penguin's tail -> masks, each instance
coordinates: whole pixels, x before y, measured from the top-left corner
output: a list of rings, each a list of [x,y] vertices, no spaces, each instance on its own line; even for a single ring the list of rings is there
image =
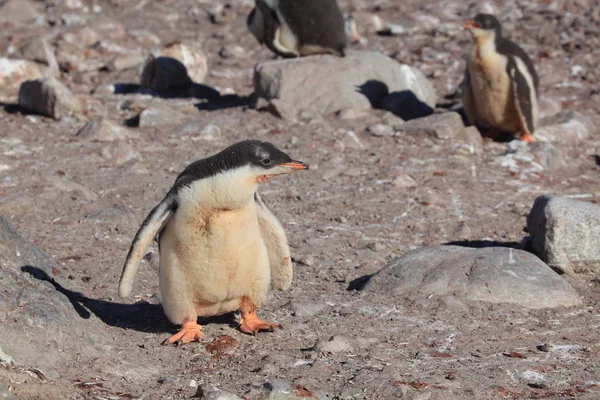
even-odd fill
[[[176,209],[177,205],[174,199],[167,197],[151,211],[145,219],[134,238],[127,256],[120,279],[118,293],[120,297],[126,297],[130,295],[135,277],[140,263],[149,245],[153,239],[164,227]]]

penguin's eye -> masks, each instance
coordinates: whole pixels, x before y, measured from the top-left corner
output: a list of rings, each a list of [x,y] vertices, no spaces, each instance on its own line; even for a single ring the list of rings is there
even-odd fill
[[[265,166],[270,164],[271,162],[272,161],[268,158],[264,158],[262,161],[262,164],[265,165]]]

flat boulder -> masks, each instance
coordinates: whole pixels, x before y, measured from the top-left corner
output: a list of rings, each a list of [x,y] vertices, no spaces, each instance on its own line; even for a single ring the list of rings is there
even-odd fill
[[[398,62],[378,52],[350,51],[344,58],[327,55],[322,55],[262,62],[255,67],[254,78],[255,93],[257,98],[266,100],[275,113],[286,119],[292,119],[302,116],[328,115],[349,110],[369,110],[373,108],[400,107],[409,115],[405,115],[399,110],[389,110],[405,119],[415,118],[430,114],[435,106],[437,96],[433,87],[422,72],[415,68]]]
[[[412,301],[426,299],[436,296],[440,298],[457,297],[468,302],[505,303],[517,305],[530,309],[537,309],[578,306],[583,303],[571,285],[533,254],[512,248],[496,247],[477,249],[455,246],[432,246],[415,250],[396,259],[371,277],[364,287],[364,291],[404,298],[408,298]]]
[[[26,239],[8,223],[6,219],[0,215],[0,327],[0,348],[17,365],[38,368],[50,379],[58,378],[56,368],[67,363],[73,363],[79,355],[85,359],[101,355],[110,341],[101,324],[94,323],[89,312],[82,305],[74,303],[73,293],[63,288],[57,275],[61,269],[49,255]]]
[[[537,198],[527,218],[527,226],[530,234],[533,251],[537,254],[551,267],[561,273],[592,271],[600,277],[600,206],[591,203],[570,199],[565,197],[544,195]]]

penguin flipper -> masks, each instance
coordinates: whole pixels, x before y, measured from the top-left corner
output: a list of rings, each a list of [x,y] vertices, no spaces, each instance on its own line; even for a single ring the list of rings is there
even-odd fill
[[[176,209],[177,204],[174,198],[168,196],[152,210],[145,219],[135,236],[127,256],[119,283],[119,297],[126,297],[130,295],[134,279],[141,260],[145,254],[146,250],[153,239],[164,227]]]
[[[535,89],[532,85],[534,82],[534,78],[530,76],[524,63],[514,56],[510,56],[506,68],[512,84],[513,94],[513,100],[516,106],[524,131],[531,135],[535,129],[537,109],[537,95]]]
[[[271,268],[271,278],[273,287],[278,290],[287,290],[291,285],[293,274],[291,256],[285,232],[281,224],[275,216],[267,207],[257,191],[255,194],[255,201],[257,205],[257,213],[261,237],[266,246]]]

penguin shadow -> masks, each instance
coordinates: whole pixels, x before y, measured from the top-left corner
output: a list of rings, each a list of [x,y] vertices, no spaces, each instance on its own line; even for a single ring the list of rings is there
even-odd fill
[[[406,121],[407,120],[415,119],[427,116],[434,112],[433,108],[420,100],[415,93],[409,90],[390,92],[386,83],[378,80],[369,80],[361,85],[356,87],[356,91],[366,97],[374,109],[382,109],[390,112]]]
[[[600,155],[592,155],[591,157],[594,159],[597,166],[600,166]]]
[[[79,316],[84,319],[89,319],[93,314],[106,324],[111,326],[143,332],[160,333],[174,332],[175,327],[164,315],[160,304],[151,304],[147,302],[139,302],[135,304],[125,304],[90,298],[78,292],[70,290],[61,285],[53,278],[48,275],[45,271],[38,267],[28,265],[21,267],[21,271],[30,275],[34,278],[49,283],[59,292],[67,298]]]
[[[34,278],[49,283],[59,292],[67,298],[79,316],[84,319],[89,319],[93,314],[106,324],[110,326],[149,333],[172,333],[178,328],[165,317],[161,304],[153,304],[143,301],[133,304],[118,303],[90,298],[78,292],[67,289],[50,276],[41,268],[28,265],[21,267],[21,271],[30,275]],[[200,317],[197,322],[203,325],[217,324],[221,325],[226,324],[236,329],[238,325],[235,311],[222,315],[208,318]]]

